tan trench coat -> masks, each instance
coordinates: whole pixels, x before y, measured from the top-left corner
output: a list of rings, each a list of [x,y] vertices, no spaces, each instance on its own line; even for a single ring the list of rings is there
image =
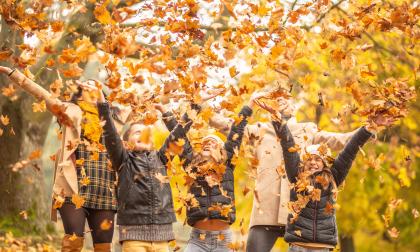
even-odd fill
[[[263,123],[250,124],[246,127],[244,137],[254,146],[253,153],[254,157],[258,159],[257,172],[255,184],[256,195],[254,192],[253,206],[250,223],[250,228],[257,225],[278,226],[285,225],[287,221],[288,210],[287,206],[290,196],[289,183],[286,176],[280,177],[277,168],[284,165],[284,163],[281,146],[270,121]],[[288,126],[298,145],[302,147],[306,145],[325,143],[333,150],[340,150],[355,132],[343,133],[335,133],[323,131],[319,131],[315,123],[298,123],[294,117],[288,121]],[[219,114],[213,116],[210,121],[210,125],[227,134],[232,120],[223,117]],[[256,137],[259,137],[258,144]]]
[[[81,109],[75,104],[61,101],[53,96],[46,90],[34,82],[19,71],[15,70],[10,77],[14,84],[20,87],[39,100],[45,100],[47,108],[56,116],[63,113],[71,123],[71,125],[63,125],[63,132],[61,146],[56,156],[56,160],[54,170],[54,179],[52,200],[51,209],[51,219],[55,222],[57,219],[57,211],[53,208],[54,196],[58,195],[67,196],[71,196],[78,193],[78,184],[75,164],[71,157],[77,147],[77,143],[80,138],[81,131],[82,113]],[[123,109],[117,116],[120,122],[126,122],[131,113],[131,109]],[[124,125],[116,120],[115,119],[115,126],[120,133]],[[63,109],[56,109],[58,108],[65,108]]]

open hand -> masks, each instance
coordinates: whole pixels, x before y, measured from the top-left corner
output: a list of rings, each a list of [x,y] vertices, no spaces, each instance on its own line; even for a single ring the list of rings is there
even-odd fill
[[[101,82],[94,80],[89,80],[84,82],[78,81],[75,82],[85,91],[97,93],[98,101],[99,103],[103,103],[107,101],[106,100],[104,94],[102,90],[103,85]]]

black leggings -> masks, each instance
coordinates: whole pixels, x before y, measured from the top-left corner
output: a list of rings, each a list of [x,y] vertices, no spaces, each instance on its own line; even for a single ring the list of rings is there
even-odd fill
[[[114,221],[115,211],[111,210],[101,210],[86,208],[82,208],[76,209],[74,205],[69,203],[64,203],[60,209],[59,207],[60,216],[61,216],[64,228],[66,234],[75,235],[83,238],[84,234],[85,220],[87,219],[89,227],[91,230],[92,239],[94,244],[101,243],[111,243],[112,241],[114,229]],[[101,226],[102,222],[103,223],[102,227]],[[109,228],[109,224],[111,224]]]

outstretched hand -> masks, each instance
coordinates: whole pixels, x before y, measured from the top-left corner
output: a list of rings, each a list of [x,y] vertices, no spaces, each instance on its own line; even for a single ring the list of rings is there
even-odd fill
[[[101,82],[94,80],[89,80],[84,82],[78,81],[75,82],[85,91],[96,93],[98,100],[99,103],[103,103],[107,101],[106,100],[103,91],[102,92],[103,85]]]
[[[382,114],[378,114],[373,117],[368,119],[366,127],[367,130],[373,133],[375,133],[379,130],[392,125],[397,121],[397,118],[388,116]]]

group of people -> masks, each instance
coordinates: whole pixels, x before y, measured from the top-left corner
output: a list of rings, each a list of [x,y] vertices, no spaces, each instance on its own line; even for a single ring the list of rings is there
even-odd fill
[[[115,213],[119,227],[119,239],[123,251],[169,251],[169,242],[175,239],[172,225],[176,220],[170,183],[161,183],[156,174],[167,176],[167,166],[176,153],[170,152],[170,145],[182,143],[182,151],[177,153],[189,178],[188,193],[193,196],[187,208],[187,222],[192,228],[189,241],[184,251],[191,252],[210,251],[214,252],[231,251],[232,235],[230,226],[236,219],[234,184],[234,158],[237,154],[244,137],[246,137],[258,162],[253,206],[246,250],[252,252],[263,252],[270,251],[279,237],[283,237],[289,245],[289,251],[328,251],[337,245],[338,239],[334,205],[337,189],[343,182],[359,150],[376,131],[369,124],[349,133],[336,133],[320,131],[314,123],[296,123],[291,102],[285,98],[278,98],[279,110],[274,112],[272,122],[259,122],[248,126],[248,120],[256,106],[273,113],[259,100],[265,93],[254,93],[247,105],[243,106],[236,121],[217,114],[211,118],[209,124],[225,134],[227,140],[223,141],[218,135],[210,134],[202,138],[199,151],[193,149],[187,134],[193,122],[186,112],[179,120],[161,105],[154,106],[162,113],[162,120],[170,132],[161,148],[156,149],[151,140],[150,127],[140,121],[130,122],[130,112],[115,108],[108,103],[104,94],[97,84],[79,83],[78,89],[69,102],[62,102],[16,69],[0,66],[0,73],[8,75],[11,81],[38,99],[45,100],[47,109],[57,117],[62,132],[60,149],[57,153],[56,158],[52,204],[52,219],[57,220],[56,209],[60,213],[65,233],[62,242],[62,252],[81,251],[83,247],[86,219],[90,228],[95,251],[111,251]],[[82,197],[84,201],[81,207],[76,206],[74,197]],[[330,149],[341,150],[336,159],[331,157]],[[190,104],[192,110],[200,113],[201,105]],[[291,151],[300,145],[301,151]],[[285,174],[279,172],[283,166]]]

